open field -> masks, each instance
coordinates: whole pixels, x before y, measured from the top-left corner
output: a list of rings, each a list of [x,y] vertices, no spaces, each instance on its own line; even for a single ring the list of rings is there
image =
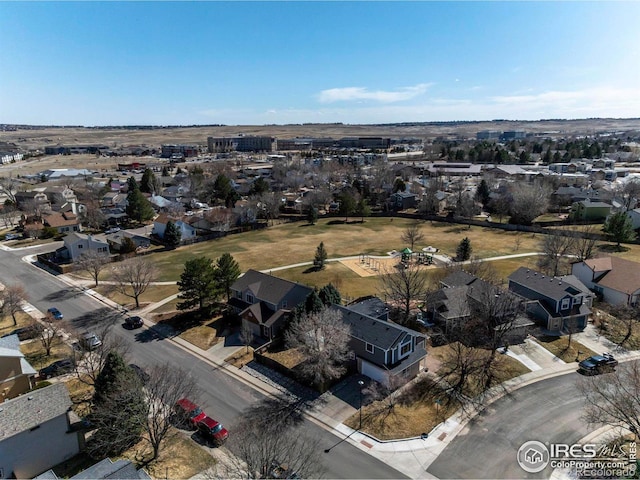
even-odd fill
[[[378,136],[430,138],[451,135],[475,138],[475,134],[481,130],[523,130],[531,132],[557,131],[561,134],[594,133],[598,131],[625,130],[640,129],[640,119],[580,119],[574,120],[516,121],[448,122],[413,124],[360,125],[338,124],[245,125],[227,126],[170,127],[150,129],[122,128],[93,128],[75,127],[19,128],[15,131],[0,131],[0,141],[13,143],[25,149],[62,144],[104,144],[110,147],[125,145],[160,145],[164,143],[181,143],[206,145],[208,136],[267,135],[279,138],[310,137]]]

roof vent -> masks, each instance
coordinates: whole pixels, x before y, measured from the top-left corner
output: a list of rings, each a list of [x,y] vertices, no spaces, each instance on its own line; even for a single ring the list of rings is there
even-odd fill
[[[28,396],[27,398],[28,400],[32,400],[33,398],[33,396]]]

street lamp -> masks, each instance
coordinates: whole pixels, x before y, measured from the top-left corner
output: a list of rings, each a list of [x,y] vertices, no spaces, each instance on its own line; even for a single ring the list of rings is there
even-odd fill
[[[359,427],[358,431],[362,429],[362,389],[364,385],[364,381],[359,379],[358,383],[359,387]]]

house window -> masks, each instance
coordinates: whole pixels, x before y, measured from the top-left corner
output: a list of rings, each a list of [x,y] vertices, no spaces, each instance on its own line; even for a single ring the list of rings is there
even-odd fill
[[[566,298],[562,300],[561,306],[561,310],[565,310],[571,307],[571,299],[567,298]]]
[[[287,308],[288,303],[287,300],[283,300],[282,303],[282,308]]]
[[[80,243],[78,246],[79,249],[82,249],[83,247],[82,243],[81,245]]]
[[[578,296],[573,298],[573,305],[578,305],[582,304],[582,297],[580,296]]]
[[[248,303],[252,303],[254,302],[254,298],[252,294],[247,293],[246,296],[246,300]]]
[[[411,343],[407,343],[407,344],[401,346],[400,351],[400,357],[403,357],[410,353],[411,347]]]
[[[240,298],[241,300],[242,296],[242,292],[238,291],[237,291],[235,296],[237,297],[235,298]]]
[[[374,345],[369,343],[365,343],[365,350],[369,353],[374,353]]]

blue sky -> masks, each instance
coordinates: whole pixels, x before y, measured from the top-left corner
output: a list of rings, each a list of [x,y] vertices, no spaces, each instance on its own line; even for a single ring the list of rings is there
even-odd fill
[[[312,122],[377,123],[466,120],[614,117],[640,117],[640,3],[636,2],[104,2],[0,2],[0,123],[75,125],[283,124]]]

